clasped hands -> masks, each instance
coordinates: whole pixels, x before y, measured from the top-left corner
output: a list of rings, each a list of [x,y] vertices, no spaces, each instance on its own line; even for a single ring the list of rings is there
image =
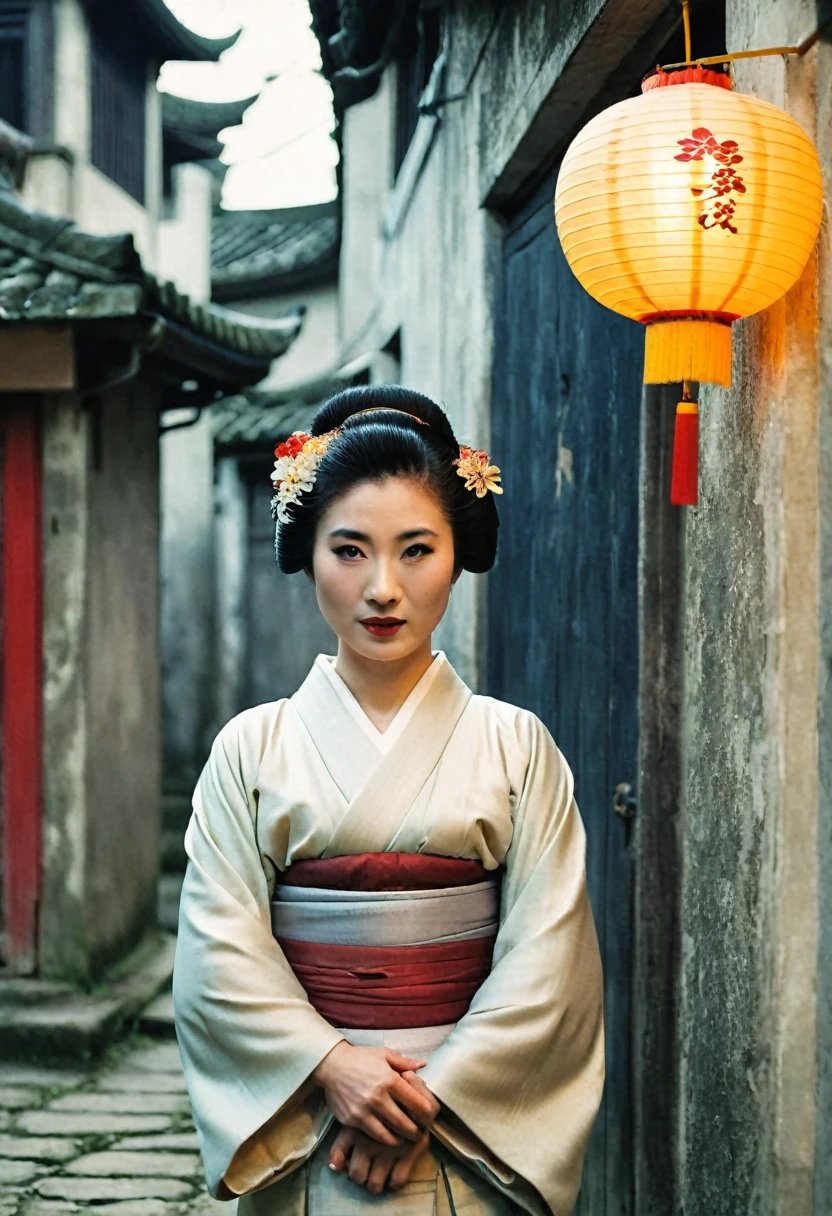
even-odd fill
[[[413,1165],[427,1148],[431,1128],[440,1108],[438,1101],[415,1072],[426,1063],[386,1048],[354,1047],[342,1039],[312,1073],[312,1080],[323,1088],[328,1106],[342,1127],[331,1149],[330,1168],[347,1174],[350,1180],[379,1195],[387,1184],[398,1190],[408,1182]]]

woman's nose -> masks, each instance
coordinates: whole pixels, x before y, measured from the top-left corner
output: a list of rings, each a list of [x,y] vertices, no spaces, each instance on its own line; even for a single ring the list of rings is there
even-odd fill
[[[385,563],[379,563],[373,568],[371,577],[365,593],[365,598],[375,603],[385,605],[397,601],[400,597],[400,591],[393,570]]]

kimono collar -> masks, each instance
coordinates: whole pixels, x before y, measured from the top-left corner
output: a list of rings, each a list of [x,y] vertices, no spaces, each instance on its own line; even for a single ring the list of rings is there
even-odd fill
[[[400,822],[437,765],[472,695],[445,657],[435,659],[436,672],[386,755],[371,740],[317,661],[290,702],[344,800],[346,811],[323,856],[369,851],[385,851],[390,846]]]
[[[316,661],[347,709],[367,736],[381,753],[386,755],[403,732],[421,702],[431,687],[442,665],[448,662],[445,652],[433,651],[433,660],[412,689],[385,730],[381,732],[370,719],[344,681],[334,669],[335,656],[319,654]]]

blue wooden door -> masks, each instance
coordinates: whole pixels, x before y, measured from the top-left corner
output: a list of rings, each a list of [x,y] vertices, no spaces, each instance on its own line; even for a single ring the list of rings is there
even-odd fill
[[[495,338],[491,456],[502,469],[505,493],[499,500],[501,534],[498,564],[489,580],[487,692],[531,709],[545,722],[575,773],[577,799],[586,826],[588,883],[604,962],[607,1077],[603,1104],[592,1134],[577,1211],[582,1216],[632,1216],[630,1052],[631,918],[630,823],[613,810],[614,789],[621,783],[636,787],[638,650],[637,617],[638,474],[643,329],[596,305],[574,278],[559,247],[553,216],[554,175],[515,219],[505,235]]]

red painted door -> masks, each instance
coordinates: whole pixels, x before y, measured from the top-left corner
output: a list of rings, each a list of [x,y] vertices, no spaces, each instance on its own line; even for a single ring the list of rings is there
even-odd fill
[[[5,970],[21,975],[36,971],[37,914],[40,889],[42,786],[42,689],[41,420],[40,397],[0,395],[0,541],[3,551],[0,571],[0,837],[2,898],[0,902],[0,962]]]

